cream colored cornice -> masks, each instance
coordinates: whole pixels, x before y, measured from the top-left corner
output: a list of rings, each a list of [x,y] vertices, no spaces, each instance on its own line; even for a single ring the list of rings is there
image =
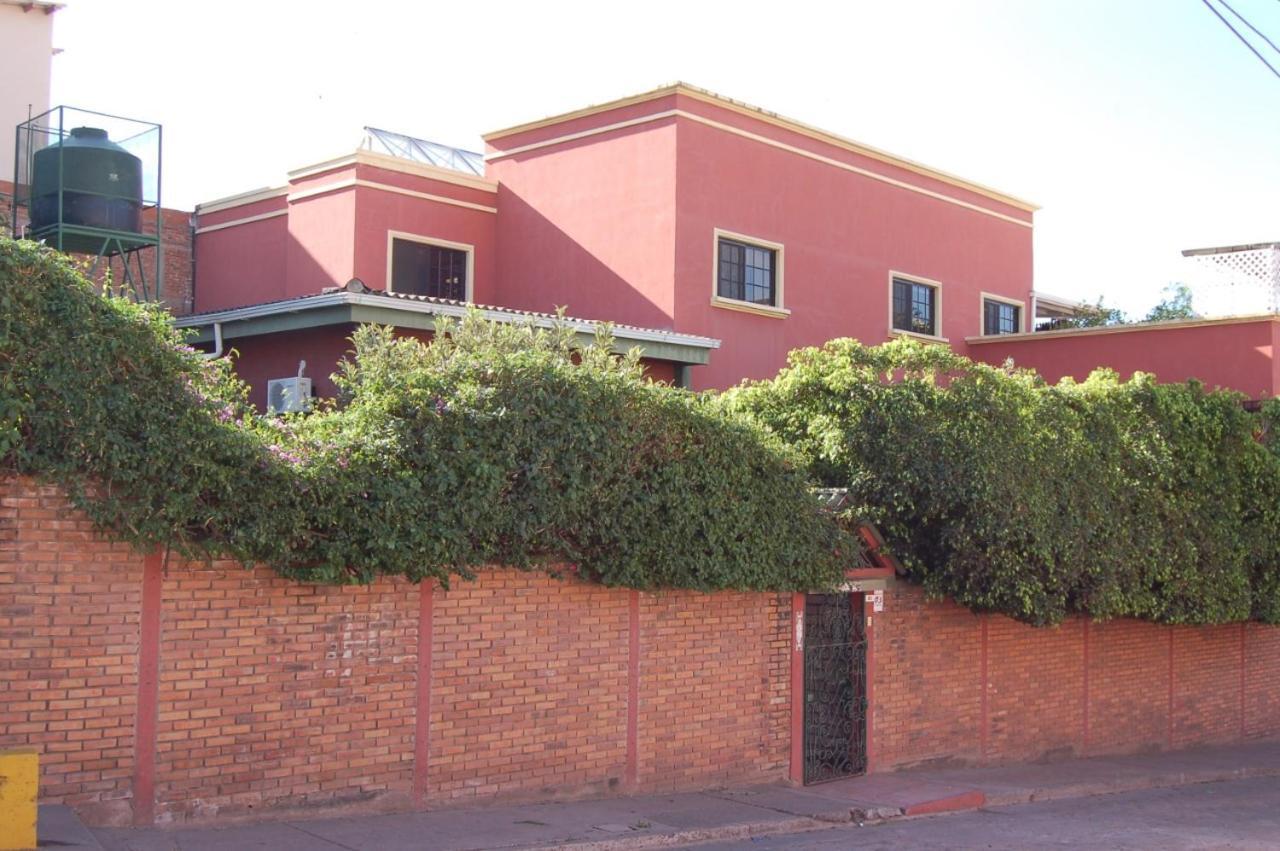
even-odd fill
[[[972,345],[1057,339],[1129,333],[1153,330],[1171,330],[1253,323],[1263,321],[1280,321],[1280,315],[1271,312],[1213,318],[1139,323],[1010,334],[966,337],[966,342]]]
[[[606,103],[484,134],[482,138],[488,142],[519,133],[559,124],[600,113],[650,101],[677,94],[707,103],[872,159],[957,187],[1028,212],[1040,209],[1038,205],[989,187],[818,128],[682,82],[678,82],[651,91]]]
[[[359,164],[417,176],[487,192],[497,193],[497,182],[452,170],[365,150],[358,150],[354,152],[287,172],[292,181]]]
[[[202,203],[195,206],[195,214],[209,214],[287,195],[288,191],[287,185],[277,187],[265,187],[248,191]]]

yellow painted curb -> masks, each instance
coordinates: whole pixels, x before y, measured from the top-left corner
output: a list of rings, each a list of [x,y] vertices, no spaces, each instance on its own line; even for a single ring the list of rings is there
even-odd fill
[[[37,848],[37,836],[38,756],[36,750],[23,749],[19,750],[0,751],[0,851],[18,851]]]

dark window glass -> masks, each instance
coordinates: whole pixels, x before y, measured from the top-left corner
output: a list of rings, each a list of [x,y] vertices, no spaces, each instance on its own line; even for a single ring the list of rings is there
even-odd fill
[[[776,306],[775,269],[776,251],[722,238],[718,242],[718,279],[717,294],[722,297],[769,306]]]
[[[990,335],[1017,333],[1020,327],[1020,307],[1012,304],[990,300],[984,300],[984,309],[983,334]]]
[[[391,287],[394,292],[462,301],[466,299],[467,251],[460,250],[399,239],[392,239],[392,280]]]
[[[895,278],[893,282],[893,329],[933,336],[937,336],[936,309],[937,287],[906,280]]]

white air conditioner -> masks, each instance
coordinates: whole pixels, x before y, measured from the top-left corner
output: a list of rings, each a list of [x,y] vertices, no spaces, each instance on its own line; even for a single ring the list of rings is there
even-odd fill
[[[298,412],[307,410],[310,404],[312,386],[310,377],[291,377],[287,378],[269,380],[267,390],[268,402],[267,406],[270,413],[285,413]]]

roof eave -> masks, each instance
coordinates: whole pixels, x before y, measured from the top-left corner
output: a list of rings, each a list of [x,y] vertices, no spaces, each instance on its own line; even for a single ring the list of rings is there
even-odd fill
[[[597,330],[606,323],[575,319],[516,313],[473,306],[390,300],[384,295],[338,292],[176,318],[175,327],[197,330],[192,342],[204,343],[213,341],[215,325],[221,325],[224,340],[341,324],[378,324],[422,330],[434,330],[437,320],[444,317],[457,319],[476,309],[485,319],[512,324],[530,322],[536,327],[548,328],[560,322],[572,328],[584,344],[594,340]],[[620,353],[639,347],[643,357],[692,365],[708,364],[711,350],[719,348],[719,340],[653,329],[613,326],[614,350]]]

